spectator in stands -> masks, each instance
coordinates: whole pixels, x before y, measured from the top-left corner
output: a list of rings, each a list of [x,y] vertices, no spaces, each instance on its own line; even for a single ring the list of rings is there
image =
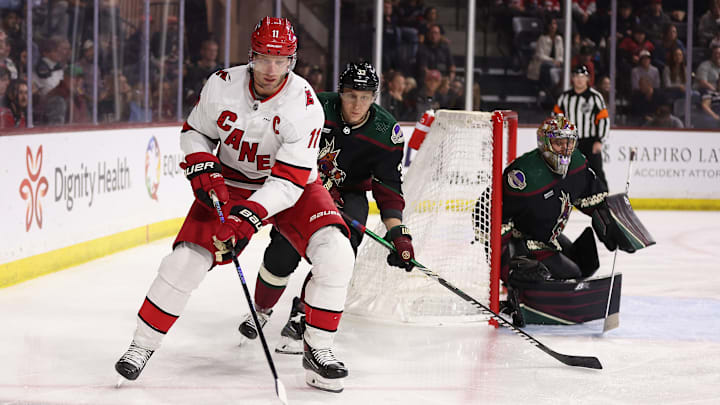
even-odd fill
[[[22,32],[22,19],[17,10],[3,10],[2,22],[0,28],[6,33],[9,43],[11,51],[11,57],[16,63],[18,60],[20,51],[26,47],[26,39]]]
[[[662,4],[662,0],[651,0],[649,6],[640,18],[640,23],[645,29],[649,40],[656,44],[663,39],[663,33],[666,26],[671,23],[670,17],[665,13],[663,11]]]
[[[632,69],[631,76],[632,91],[639,89],[639,82],[640,78],[644,77],[648,79],[652,86],[656,89],[660,88],[660,74],[658,69],[651,64],[651,53],[645,49],[640,52],[640,63]]]
[[[60,84],[48,93],[44,99],[41,108],[44,113],[43,119],[39,120],[41,123],[49,125],[60,125],[68,123],[88,123],[91,121],[89,105],[84,88],[85,76],[81,68],[75,68],[70,70]]]
[[[708,11],[701,16],[696,32],[701,46],[708,46],[710,41],[720,30],[720,0],[711,0]]]
[[[13,80],[18,78],[18,72],[14,62],[10,57],[11,50],[11,46],[9,38],[6,32],[0,29],[0,67],[4,67],[9,71],[10,77]]]
[[[558,34],[558,26],[557,19],[550,17],[545,25],[544,33],[538,38],[535,53],[527,69],[527,77],[531,80],[536,81],[540,81],[541,92],[553,94],[555,93],[559,84],[562,72],[563,56],[564,52],[562,36]]]
[[[413,121],[416,117],[411,114],[408,114],[409,110],[407,103],[404,97],[405,81],[404,75],[399,71],[392,71],[387,74],[385,79],[387,83],[381,94],[381,105],[387,110],[399,121]]]
[[[633,28],[639,25],[639,18],[633,14],[632,4],[628,1],[624,1],[619,4],[618,8],[617,27],[617,40],[619,44],[626,38],[632,38],[633,34]]]
[[[452,80],[455,76],[455,66],[448,45],[442,39],[441,29],[438,25],[434,25],[429,28],[425,42],[419,46],[417,57],[417,80],[422,81],[425,75],[428,70],[439,70],[442,75],[447,76]]]
[[[28,90],[26,82],[19,80],[14,80],[10,82],[7,92],[7,96],[9,101],[8,108],[10,114],[4,113],[0,115],[0,128],[24,128],[26,125],[26,119],[25,119],[28,103]]]
[[[511,8],[515,10],[518,15],[538,15],[545,18],[559,18],[561,9],[560,0],[511,0]]]
[[[313,90],[317,93],[324,92],[325,83],[324,78],[323,72],[318,65],[315,65],[311,68],[308,79],[309,84],[313,87]]]
[[[572,0],[572,18],[577,27],[579,32],[584,36],[590,36],[589,25],[590,18],[597,10],[595,0]]]
[[[41,48],[42,57],[35,66],[33,74],[33,80],[36,85],[41,96],[44,96],[57,86],[64,77],[64,66],[67,62],[69,58],[71,49],[68,40],[59,36],[53,36],[43,42]]]
[[[437,7],[427,7],[424,13],[424,17],[418,28],[418,34],[419,42],[423,44],[427,33],[433,25],[437,25],[441,33],[443,41],[446,41],[445,37],[444,39],[445,31],[441,24],[437,24],[438,16]]]
[[[640,53],[643,49],[649,52],[653,52],[655,48],[653,44],[646,39],[646,33],[644,29],[640,24],[633,27],[632,36],[624,39],[618,46],[622,53],[624,58],[631,66],[635,66],[640,61]]]
[[[671,105],[667,103],[663,103],[657,107],[657,109],[654,115],[651,120],[647,122],[644,126],[650,127],[663,128],[669,128],[680,129],[684,128],[684,125],[680,119],[674,115],[672,115],[672,109]]]
[[[646,77],[641,77],[639,80],[639,85],[638,90],[635,90],[632,95],[630,108],[631,112],[631,118],[629,119],[629,123],[634,125],[643,126],[652,120],[659,106],[666,102],[665,101],[652,85],[651,81]]]
[[[211,74],[223,67],[217,60],[219,47],[217,42],[213,39],[206,39],[201,43],[200,58],[197,62],[190,64],[187,69],[183,84],[185,88],[184,92],[186,101],[191,101],[189,106],[193,106],[202,88]],[[305,75],[302,77],[306,78],[309,76]]]
[[[399,2],[397,9],[400,20],[400,25],[406,27],[411,27],[417,29],[423,17],[424,7],[421,0],[407,0]]]
[[[7,68],[0,66],[0,107],[8,107],[9,101],[7,97],[7,92],[11,79],[9,70]]]
[[[409,101],[410,100],[410,96],[414,93],[417,88],[417,82],[414,77],[410,76],[405,77],[404,99]]]
[[[693,121],[695,121],[696,127],[705,128],[720,128],[720,92],[716,90],[704,93],[701,99],[701,112],[697,117],[693,117]],[[720,80],[715,82],[716,88],[720,89]]]
[[[424,78],[423,85],[414,92],[410,110],[414,119],[412,120],[417,120],[424,112],[431,109],[435,110],[440,108],[437,92],[440,86],[442,79],[442,75],[438,70],[430,69],[427,72]]]
[[[123,122],[129,120],[130,112],[130,102],[133,96],[132,88],[128,83],[127,78],[121,73],[117,73],[110,71],[103,76],[102,89],[99,96],[98,107],[98,119],[102,122]],[[151,96],[151,100],[156,99]]]
[[[403,36],[404,28],[399,26],[399,19],[390,0],[385,0],[383,4],[383,41],[382,64],[383,68],[394,70],[404,70],[407,64],[411,63],[414,56],[414,52],[408,48],[408,52],[404,52],[403,45]],[[417,37],[416,31],[412,28],[412,33]],[[415,37],[413,40],[418,41]]]
[[[664,6],[666,10],[672,21],[677,22],[681,22],[685,20],[686,14],[687,0],[666,0]]]
[[[609,103],[611,84],[610,78],[607,76],[603,76],[599,78],[596,84],[595,89],[602,95],[605,102]]]
[[[684,96],[685,92],[686,77],[686,64],[683,50],[679,48],[676,48],[668,54],[668,58],[663,71],[663,86],[665,90],[666,96],[674,100]]]
[[[465,104],[464,95],[464,84],[462,80],[457,78],[451,82],[449,91],[448,96],[447,108],[452,109],[463,109]]]
[[[92,97],[94,74],[93,76],[94,63],[93,65],[94,53],[94,45],[92,40],[85,40],[82,45],[80,57],[75,61],[74,66],[82,71],[84,78],[84,94],[88,97]],[[100,74],[96,77],[100,80]]]
[[[678,38],[677,28],[672,24],[666,25],[662,40],[655,43],[655,50],[653,54],[652,64],[662,70],[665,66],[665,64],[673,50],[677,48],[681,49],[684,53],[685,48],[681,41]]]
[[[695,89],[702,93],[710,91],[716,91],[720,90],[716,86],[717,82],[720,77],[720,47],[713,47],[710,59],[702,62],[697,68],[695,76]]]

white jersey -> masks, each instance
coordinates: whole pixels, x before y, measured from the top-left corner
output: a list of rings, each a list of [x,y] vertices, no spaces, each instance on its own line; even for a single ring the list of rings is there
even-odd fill
[[[213,153],[219,143],[218,155],[226,185],[255,191],[249,199],[261,204],[271,216],[294,205],[304,190],[305,185],[316,180],[318,147],[324,123],[324,113],[311,86],[302,77],[290,72],[279,90],[273,95],[261,101],[256,99],[251,88],[251,76],[247,64],[219,71],[210,76],[202,91],[198,102],[188,117],[181,135],[181,148],[185,154],[200,152]]]

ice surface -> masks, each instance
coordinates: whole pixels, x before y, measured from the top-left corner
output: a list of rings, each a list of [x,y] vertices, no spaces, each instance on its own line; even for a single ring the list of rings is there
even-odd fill
[[[378,322],[350,316],[343,317],[335,351],[351,370],[341,395],[318,391],[305,385],[300,356],[273,355],[291,404],[712,404],[720,404],[720,212],[639,211],[639,215],[658,244],[631,255],[620,252],[616,268],[624,274],[619,328],[601,336],[602,321],[567,327],[529,326],[526,331],[559,353],[598,356],[605,369],[589,370],[565,366],[505,329],[494,329],[483,323],[447,326],[424,326]],[[171,239],[161,240],[18,285],[0,290],[0,404],[276,404],[272,380],[259,341],[239,348],[238,323],[247,310],[238,276],[231,264],[213,270],[192,297],[187,308],[137,381],[115,388],[117,377],[113,365],[129,344],[135,325],[135,316],[162,257],[169,252]],[[304,264],[294,276],[265,332],[273,348],[289,312],[292,294],[298,290],[309,267]],[[258,234],[240,260],[251,290],[268,236],[266,231]],[[589,219],[576,210],[566,231],[572,239],[589,223]],[[601,273],[609,273],[613,255],[601,248]]]

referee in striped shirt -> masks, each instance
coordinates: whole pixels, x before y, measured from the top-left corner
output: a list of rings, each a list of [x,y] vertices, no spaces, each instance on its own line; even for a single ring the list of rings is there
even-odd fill
[[[553,109],[554,114],[563,114],[576,125],[578,133],[578,149],[586,156],[589,166],[596,174],[599,179],[607,186],[607,181],[602,166],[602,145],[609,131],[609,116],[603,96],[597,91],[589,86],[589,72],[585,65],[579,65],[572,71],[572,82],[573,88],[562,93]]]

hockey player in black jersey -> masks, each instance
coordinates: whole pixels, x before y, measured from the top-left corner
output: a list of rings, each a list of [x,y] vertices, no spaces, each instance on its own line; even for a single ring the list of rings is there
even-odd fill
[[[339,92],[318,93],[318,102],[322,104],[325,114],[325,123],[319,143],[318,170],[320,179],[335,201],[338,208],[365,225],[368,215],[368,203],[366,192],[371,190],[379,208],[381,218],[387,229],[386,239],[394,244],[398,252],[390,254],[387,259],[389,264],[411,271],[413,266],[410,262],[414,255],[410,232],[402,223],[402,212],[405,204],[401,192],[401,172],[404,143],[403,134],[395,118],[386,110],[374,103],[379,91],[379,79],[371,63],[349,63],[339,77]],[[266,324],[292,273],[302,258],[284,237],[273,229],[271,233],[271,241],[264,254],[263,262],[258,274],[255,291],[255,302],[261,327]],[[316,387],[337,392],[343,389],[338,380],[348,374],[343,364],[334,360],[315,356],[302,346],[304,316],[311,318],[314,311],[299,298],[295,296],[289,320],[281,332],[283,340],[275,350],[280,353],[304,354],[303,365],[309,370],[307,383]],[[249,313],[239,326],[240,333],[247,339],[256,339],[257,331]],[[356,253],[364,234],[351,227],[351,244]]]
[[[501,278],[508,288],[507,312],[512,313],[514,322],[522,327],[524,323],[519,306],[522,291],[527,288],[536,288],[546,282],[556,280],[583,279],[592,276],[600,266],[593,231],[589,226],[574,242],[563,234],[573,206],[587,214],[593,216],[593,225],[601,241],[611,250],[618,248],[630,252],[636,249],[631,242],[632,236],[622,231],[611,214],[606,199],[608,193],[604,182],[599,179],[588,165],[585,156],[576,148],[577,132],[576,126],[561,114],[544,121],[537,132],[537,149],[520,156],[505,169],[503,175],[503,185]]]

